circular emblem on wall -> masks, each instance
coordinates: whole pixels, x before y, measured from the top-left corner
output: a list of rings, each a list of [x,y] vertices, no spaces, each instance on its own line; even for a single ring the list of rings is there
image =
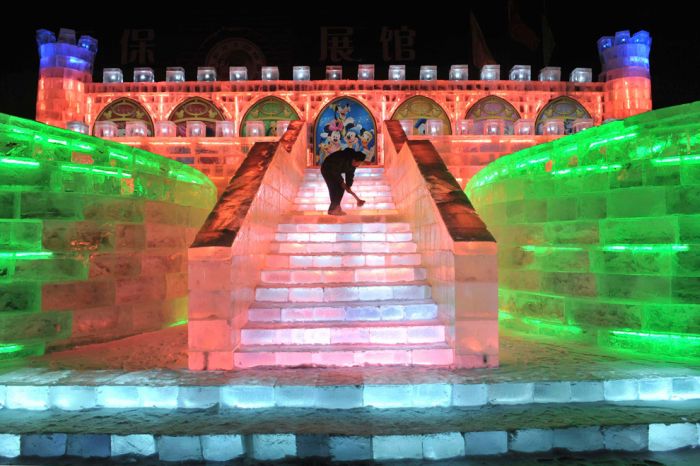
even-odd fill
[[[262,50],[254,43],[247,39],[235,37],[237,38],[227,38],[216,43],[209,51],[206,56],[206,62],[207,66],[212,66],[216,68],[219,80],[228,80],[229,66],[247,66],[248,79],[259,79],[260,72],[260,68],[266,64],[266,58]]]

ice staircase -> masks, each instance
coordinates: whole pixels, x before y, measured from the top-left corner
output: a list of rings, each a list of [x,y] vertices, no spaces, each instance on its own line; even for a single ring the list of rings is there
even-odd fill
[[[235,353],[235,365],[240,368],[259,366],[331,366],[340,367],[374,365],[451,365],[454,353],[446,341],[447,326],[438,318],[437,306],[431,298],[431,290],[408,224],[400,219],[382,168],[358,168],[352,190],[367,203],[359,209],[352,195],[345,194],[341,205],[347,216],[330,216],[326,213],[329,203],[328,192],[319,170],[308,169],[295,201],[293,212],[280,222],[271,251],[267,258],[255,296],[256,300],[249,310],[248,321],[241,331],[241,344]]]

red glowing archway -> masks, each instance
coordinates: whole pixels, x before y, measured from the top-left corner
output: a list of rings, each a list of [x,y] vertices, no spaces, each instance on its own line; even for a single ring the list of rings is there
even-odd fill
[[[246,131],[246,121],[262,121],[265,126],[265,136],[276,136],[276,123],[279,121],[291,121],[299,119],[299,113],[291,103],[279,97],[273,96],[267,96],[253,103],[247,110],[241,120],[239,134],[244,137],[247,136]]]
[[[566,96],[560,96],[546,103],[536,118],[536,134],[543,134],[543,122],[550,120],[562,120],[564,124],[564,129],[566,135],[572,133],[572,125],[575,120],[580,119],[592,119],[590,114],[583,105],[573,98]]]
[[[215,121],[225,121],[223,113],[213,102],[199,97],[193,97],[185,100],[176,106],[171,113],[168,119],[176,123],[178,128],[177,132],[179,136],[186,136],[186,125],[187,121],[200,121],[205,123],[207,130],[207,136],[213,136],[215,133]]]
[[[514,123],[522,117],[514,106],[506,100],[500,97],[491,95],[483,98],[472,105],[466,113],[465,119],[472,120],[478,125],[482,125],[485,120],[499,120],[503,121],[503,134],[514,134]]]
[[[147,129],[147,135],[151,137],[154,133],[154,126],[151,117],[146,109],[138,102],[129,98],[121,97],[107,104],[98,115],[95,122],[111,121],[117,125],[117,136],[125,136],[126,123],[134,121],[141,121],[145,122]],[[93,127],[93,135],[97,135],[94,126]]]
[[[425,134],[426,122],[430,119],[437,119],[443,121],[443,134],[452,134],[452,124],[446,111],[434,100],[425,96],[419,95],[409,98],[400,104],[392,115],[391,119],[396,120],[413,120],[413,134]]]

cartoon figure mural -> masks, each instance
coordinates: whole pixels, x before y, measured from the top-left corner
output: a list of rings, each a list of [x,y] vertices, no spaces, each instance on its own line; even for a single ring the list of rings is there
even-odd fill
[[[360,133],[361,151],[366,155],[365,160],[376,161],[375,152],[376,147],[373,141],[374,137],[374,130],[370,130],[362,129]]]
[[[344,139],[346,147],[352,148],[353,150],[360,151],[362,147],[359,139],[358,135],[362,129],[361,125],[355,125],[354,123],[350,123],[344,127],[345,131]]]
[[[375,121],[368,109],[361,103],[355,99],[345,97],[341,97],[329,103],[320,113],[315,126],[314,163],[319,166],[328,154],[350,147],[365,154],[365,161],[372,163],[376,162],[376,126]]]
[[[426,133],[426,127],[427,119],[425,118],[417,118],[414,123],[414,125],[413,134],[420,135],[425,135]]]

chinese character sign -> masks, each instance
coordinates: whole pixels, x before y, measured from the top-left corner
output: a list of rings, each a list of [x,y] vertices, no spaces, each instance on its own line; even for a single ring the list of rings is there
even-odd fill
[[[132,63],[145,65],[154,63],[155,31],[152,29],[127,29],[123,31],[121,42],[121,62],[123,65]]]
[[[415,51],[414,51],[416,31],[405,26],[398,28],[383,27],[380,34],[380,41],[382,45],[382,57],[384,61],[413,61],[415,58]]]
[[[374,119],[365,106],[355,99],[344,97],[333,101],[324,108],[317,119],[315,129],[315,156],[314,161],[316,165],[322,163],[326,156],[334,152],[347,148],[351,148],[365,154],[365,161],[372,163],[376,162],[376,127]]]
[[[332,62],[349,61],[353,61],[352,57],[354,49],[352,41],[354,29],[350,27],[321,27],[321,53],[320,60],[324,61],[328,60]]]

